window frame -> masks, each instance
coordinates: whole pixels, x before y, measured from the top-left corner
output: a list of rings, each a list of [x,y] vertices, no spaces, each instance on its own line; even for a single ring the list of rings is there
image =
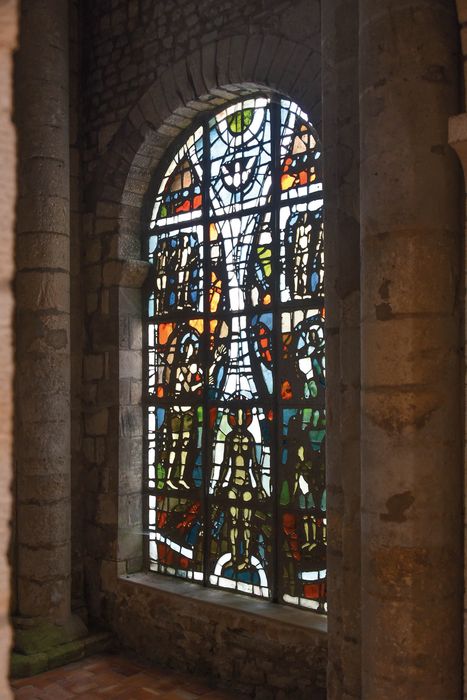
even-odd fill
[[[274,572],[273,580],[269,585],[271,592],[271,598],[261,597],[239,591],[230,591],[220,586],[213,585],[208,582],[207,562],[209,555],[206,545],[207,539],[204,533],[203,556],[204,580],[196,582],[174,575],[151,569],[149,534],[149,495],[155,495],[147,487],[149,479],[148,440],[148,406],[157,404],[157,398],[148,398],[146,388],[149,375],[148,346],[147,330],[150,320],[147,301],[151,291],[151,268],[142,288],[143,300],[143,314],[142,368],[143,386],[142,406],[143,414],[143,487],[142,492],[143,502],[142,517],[145,536],[143,540],[143,575],[159,576],[170,581],[216,591],[237,597],[241,596],[254,602],[272,603],[277,606],[323,617],[317,610],[285,602],[280,598],[278,581],[281,558],[279,552],[281,541],[278,532],[280,519],[279,506],[280,483],[277,468],[271,494],[277,493],[275,498],[271,495],[273,532],[271,539],[273,550],[271,568]],[[189,136],[202,127],[205,144],[209,121],[217,114],[236,104],[240,104],[251,99],[266,98],[273,107],[271,111],[271,159],[274,169],[281,167],[280,156],[280,113],[281,101],[286,100],[299,107],[294,99],[277,92],[261,89],[236,96],[233,100],[220,100],[214,107],[202,111],[173,139],[164,152],[152,177],[145,196],[141,234],[143,261],[149,261],[149,240],[156,230],[149,231],[151,215],[161,182],[174,158]],[[221,221],[231,218],[238,218],[254,212],[271,214],[271,229],[276,230],[280,229],[278,218],[281,207],[298,203],[307,203],[311,201],[309,193],[293,199],[282,199],[279,177],[272,177],[270,203],[216,216],[210,215],[204,189],[202,209],[200,217],[172,225],[175,227],[205,226],[208,221]],[[279,437],[280,423],[277,419],[279,404],[277,398],[278,392],[272,392],[270,401],[276,413],[272,449],[280,450]],[[306,113],[307,120],[319,140],[322,159],[323,151],[322,139],[317,128]],[[209,477],[203,480],[207,488],[203,494],[203,505],[205,513],[210,481]],[[319,305],[314,298],[296,308],[305,310]],[[280,313],[280,300],[271,305],[271,313],[275,316]],[[272,254],[277,266],[279,257],[277,253]],[[204,396],[201,401],[204,407],[209,403]],[[207,164],[203,155],[203,175]],[[325,304],[324,291],[321,299],[323,309]],[[251,401],[263,404],[262,398]],[[209,189],[209,180],[205,179],[206,189]],[[326,416],[324,402],[321,410]],[[277,250],[280,246],[274,245],[272,250]],[[271,475],[274,470],[271,463]],[[323,191],[320,196],[324,200]]]

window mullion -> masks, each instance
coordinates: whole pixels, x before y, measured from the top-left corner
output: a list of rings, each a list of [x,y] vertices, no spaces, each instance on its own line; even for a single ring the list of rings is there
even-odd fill
[[[273,418],[273,436],[271,472],[272,478],[272,517],[273,529],[272,546],[273,550],[271,592],[273,602],[280,602],[280,564],[281,540],[280,513],[279,508],[281,448],[280,391],[278,384],[280,376],[279,368],[281,341],[280,314],[279,310],[280,298],[280,277],[281,262],[280,237],[280,102],[271,102],[271,182],[272,188],[271,197],[272,263],[274,284],[273,289],[273,342],[272,346],[273,362]]]
[[[209,396],[210,342],[210,310],[209,295],[211,280],[210,230],[210,181],[211,177],[209,123],[210,122],[206,120],[203,127],[203,153],[202,210],[203,234],[203,316],[204,320],[203,335],[203,375],[204,379],[203,402],[203,430],[202,453],[203,483],[203,582],[204,586],[208,586],[211,542],[210,544],[211,522],[209,491],[211,474],[209,411],[210,407]]]

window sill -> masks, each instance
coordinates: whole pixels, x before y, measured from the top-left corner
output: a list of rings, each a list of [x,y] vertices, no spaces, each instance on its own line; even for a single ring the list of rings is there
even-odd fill
[[[139,585],[167,595],[181,597],[214,607],[227,609],[237,613],[242,613],[248,616],[254,616],[273,623],[295,627],[326,636],[327,632],[327,618],[311,611],[296,609],[290,606],[274,604],[245,596],[211,588],[205,588],[199,585],[174,578],[170,578],[156,573],[138,573],[119,577],[120,582],[130,585]]]

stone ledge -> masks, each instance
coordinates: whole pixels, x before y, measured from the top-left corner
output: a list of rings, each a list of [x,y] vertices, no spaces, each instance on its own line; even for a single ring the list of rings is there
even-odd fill
[[[79,639],[50,647],[42,652],[27,654],[13,652],[11,656],[10,669],[10,676],[13,680],[36,675],[94,654],[109,650],[114,647],[114,639],[108,632],[98,632]]]
[[[143,586],[160,593],[190,599],[198,603],[230,610],[234,613],[258,617],[271,622],[290,627],[298,627],[327,638],[327,618],[310,611],[295,609],[289,606],[274,604],[245,596],[211,588],[205,588],[200,585],[174,578],[170,578],[156,573],[138,573],[129,575],[120,576],[119,581],[126,585],[134,585]]]

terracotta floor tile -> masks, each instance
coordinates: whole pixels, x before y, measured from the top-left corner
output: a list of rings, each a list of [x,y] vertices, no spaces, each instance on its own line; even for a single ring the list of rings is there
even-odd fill
[[[146,692],[150,698],[161,698],[162,694],[159,690],[147,687],[143,687],[142,690]]]
[[[73,695],[68,691],[56,683],[50,683],[39,690],[37,697],[43,700],[69,700],[73,698]]]
[[[215,689],[210,685],[205,682],[200,681],[193,677],[188,679],[184,682],[182,687],[186,690],[191,692],[197,695],[201,695],[206,694],[213,691]]]
[[[15,700],[72,700],[77,697],[84,700],[238,700],[233,695],[214,690],[204,681],[185,673],[157,668],[152,668],[142,662],[134,661],[130,658],[113,654],[101,654],[31,678],[12,682]]]
[[[97,693],[101,698],[104,697],[108,698],[111,697],[113,698],[117,692],[122,689],[120,684],[113,684],[115,685],[111,685],[104,687],[100,687],[100,689],[96,691]]]
[[[30,685],[28,685],[20,688],[15,691],[15,698],[23,700],[34,700],[38,697],[37,693],[38,693],[37,689]]]
[[[29,678],[24,678],[26,679],[21,679],[11,680],[10,684],[12,689],[20,688],[24,686],[30,686],[31,684],[31,679]]]
[[[85,671],[74,671],[61,678],[57,678],[56,681],[58,684],[67,689],[72,689],[76,686],[88,683],[95,683],[95,677],[92,673]]]
[[[177,688],[167,693],[161,695],[161,700],[197,700],[200,696],[199,694],[195,694],[181,688]]]
[[[95,692],[99,689],[99,685],[94,681],[87,681],[75,684],[67,687],[74,696],[78,695],[79,696],[91,691]]]

